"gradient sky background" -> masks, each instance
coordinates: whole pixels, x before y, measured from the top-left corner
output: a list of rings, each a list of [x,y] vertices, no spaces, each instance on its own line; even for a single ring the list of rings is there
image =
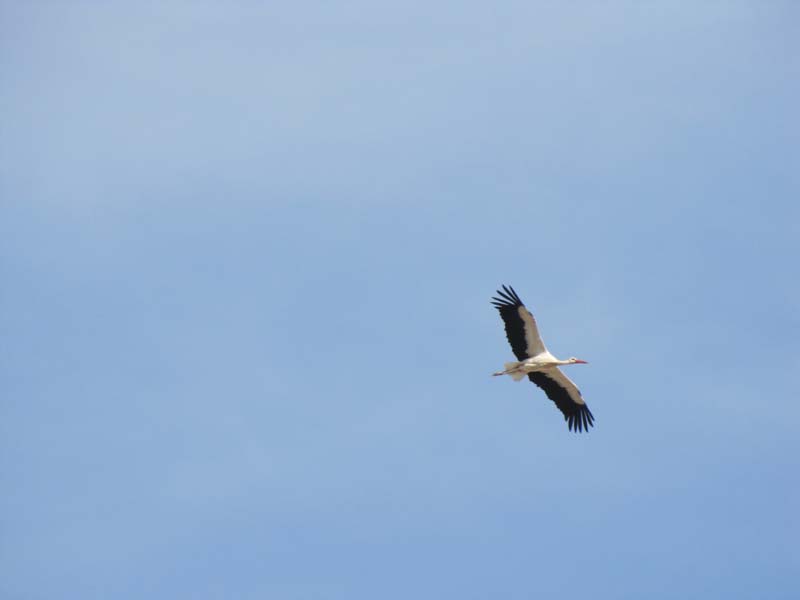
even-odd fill
[[[5,599],[264,599],[797,598],[800,594],[800,448],[797,385],[800,327],[800,10],[796,2],[353,2],[0,2],[0,382],[0,596]],[[488,376],[512,356],[490,297],[501,283],[512,284],[536,315],[551,351],[591,362],[569,369],[597,419],[589,435],[570,434],[557,410],[535,386]]]

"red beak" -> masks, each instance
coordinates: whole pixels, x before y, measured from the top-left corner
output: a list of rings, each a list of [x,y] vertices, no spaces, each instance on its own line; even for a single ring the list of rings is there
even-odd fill
[[[588,364],[588,362],[587,361],[578,359],[578,360],[575,361],[575,364]]]

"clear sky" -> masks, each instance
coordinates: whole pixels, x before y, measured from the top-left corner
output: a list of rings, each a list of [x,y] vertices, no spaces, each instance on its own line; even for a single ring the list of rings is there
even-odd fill
[[[99,599],[586,599],[787,599],[800,597],[800,414],[796,379],[800,370],[800,9],[795,2],[214,2],[2,2],[0,22],[0,595],[4,600]],[[550,351],[590,362],[568,368],[596,417],[596,427],[583,436],[568,432],[560,413],[533,384],[488,376],[512,356],[490,297],[501,283],[512,284],[537,317]]]

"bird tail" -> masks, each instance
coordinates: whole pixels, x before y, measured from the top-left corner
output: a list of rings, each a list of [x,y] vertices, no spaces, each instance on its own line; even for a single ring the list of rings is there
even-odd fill
[[[525,377],[525,373],[520,370],[515,370],[522,364],[519,362],[510,362],[504,364],[504,371],[493,373],[494,376],[506,375],[510,375],[514,381],[518,381]]]
[[[522,364],[518,362],[513,362],[511,363],[506,363],[504,366],[505,370],[507,371],[514,381],[519,381],[525,377],[525,372],[521,370],[515,370]]]

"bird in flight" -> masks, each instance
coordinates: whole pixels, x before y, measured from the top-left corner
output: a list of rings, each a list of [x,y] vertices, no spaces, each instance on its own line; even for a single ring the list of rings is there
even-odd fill
[[[526,376],[544,391],[548,398],[554,402],[567,421],[569,430],[579,432],[593,426],[594,417],[584,401],[578,388],[558,367],[562,365],[585,364],[587,362],[573,357],[560,361],[547,350],[540,336],[535,319],[522,302],[512,287],[503,285],[501,290],[497,290],[498,297],[492,297],[492,304],[497,308],[504,323],[507,338],[518,361],[505,363],[503,371],[493,373],[494,376],[510,375],[515,382]]]

